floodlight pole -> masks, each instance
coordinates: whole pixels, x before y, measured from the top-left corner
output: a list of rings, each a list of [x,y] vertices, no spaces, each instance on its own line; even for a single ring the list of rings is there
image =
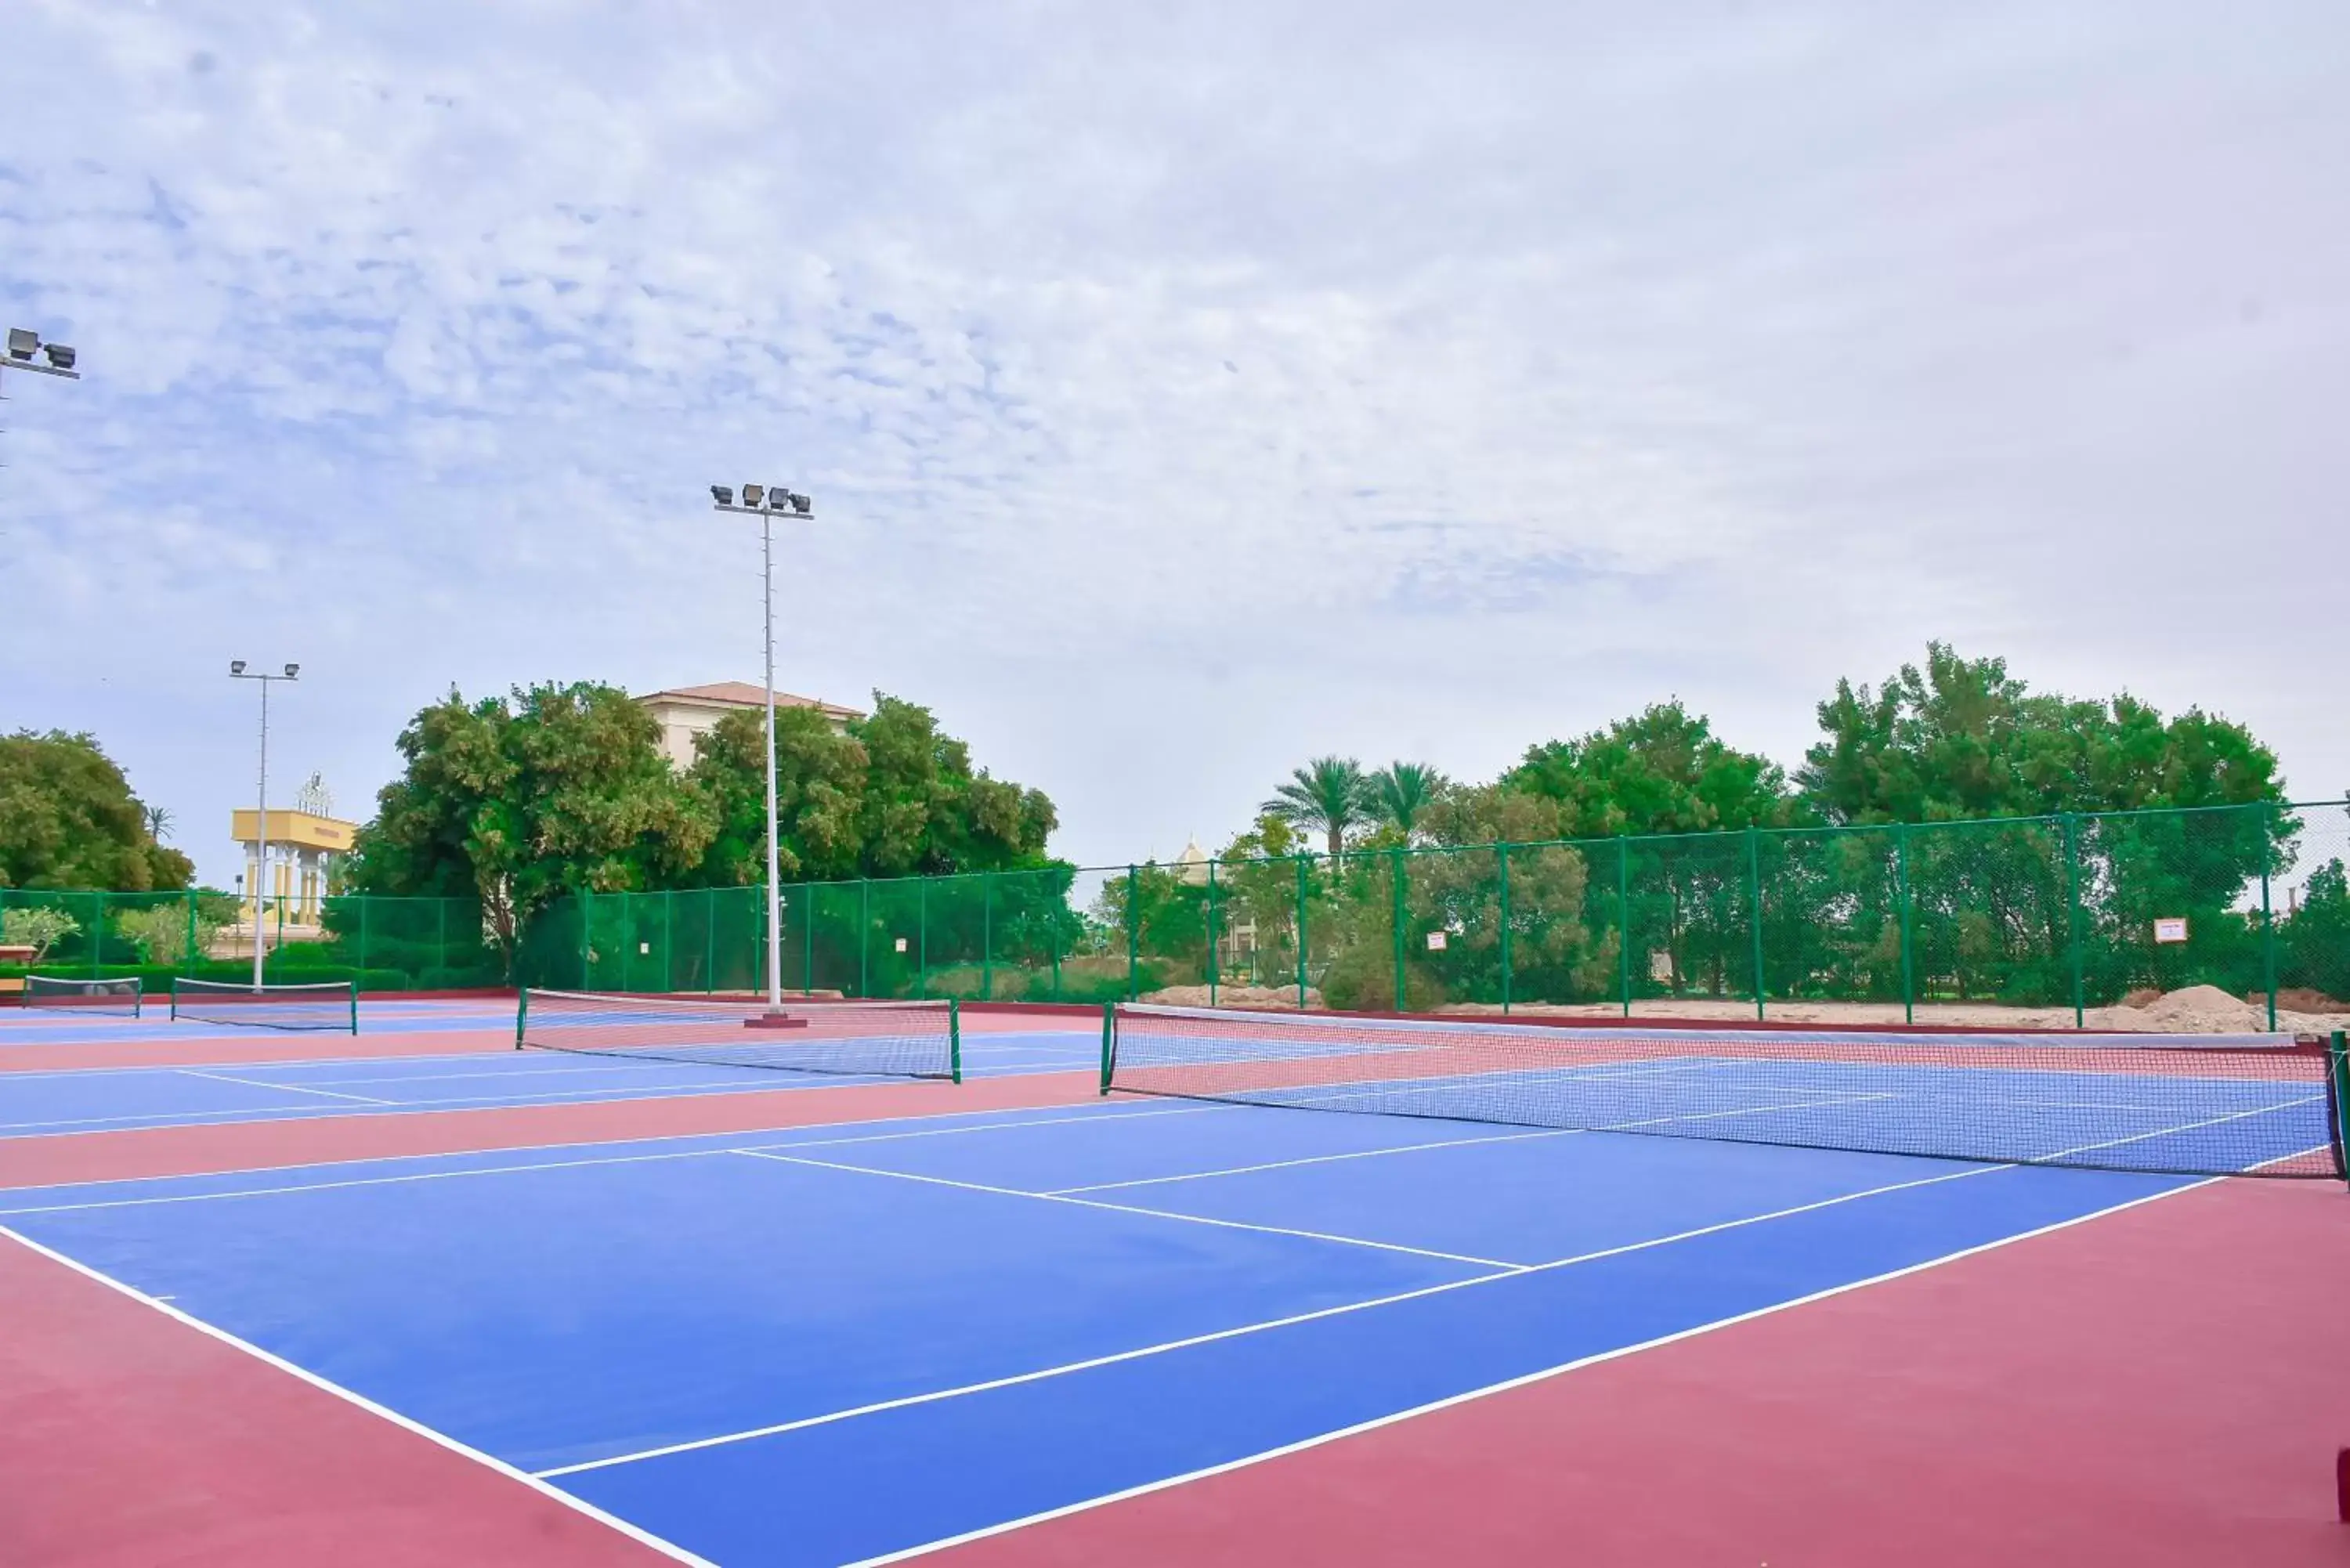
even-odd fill
[[[266,794],[267,702],[270,681],[297,680],[298,665],[287,664],[281,675],[245,671],[243,661],[234,661],[231,668],[231,678],[259,680],[261,688],[259,763],[256,807],[256,850],[253,883],[253,989],[258,993],[265,984],[265,941],[263,923],[263,901],[266,878],[267,819]]]
[[[772,572],[772,520],[779,508],[788,515],[804,518],[813,516],[806,497],[770,489],[764,493],[774,498],[767,506],[734,504],[730,488],[712,486],[715,511],[758,515],[762,521],[763,554],[764,706],[764,715],[767,918],[766,1002],[770,1011],[780,1010],[782,996],[782,931],[779,871],[779,831],[774,659],[775,646]],[[756,487],[744,486],[745,502],[752,500]]]

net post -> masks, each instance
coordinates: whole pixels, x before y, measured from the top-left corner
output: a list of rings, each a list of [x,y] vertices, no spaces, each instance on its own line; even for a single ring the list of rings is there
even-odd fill
[[[528,990],[526,986],[517,986],[517,1010],[515,1047],[518,1052],[524,1049],[528,1007]]]
[[[2328,1121],[2336,1176],[2350,1178],[2350,1032],[2336,1030],[2331,1035],[2328,1049]]]
[[[1498,861],[1500,926],[1501,1003],[1503,1016],[1509,1016],[1512,1003],[1512,904],[1509,874],[1509,845],[1498,842],[1495,847]]]
[[[1113,1073],[1116,1007],[1116,1002],[1104,1002],[1099,1064],[1098,1094],[1106,1097],[1110,1091]]]
[[[1128,868],[1128,894],[1125,911],[1128,940],[1128,1000],[1132,1002],[1138,996],[1139,944],[1139,868],[1130,863]]]
[[[1896,855],[1898,912],[1899,937],[1899,955],[1906,1024],[1914,1024],[1914,958],[1912,943],[1912,903],[1908,876],[1906,825],[1898,822],[1893,825]]]
[[[860,892],[858,953],[858,996],[862,999],[870,995],[868,957],[870,929],[869,898],[870,877],[860,877],[859,885]]]
[[[921,877],[917,880],[918,895],[918,924],[917,943],[918,963],[918,995],[926,999],[928,995],[927,956],[927,891],[929,877]]]
[[[2068,943],[2073,1006],[2076,1031],[2085,1028],[2085,998],[2082,944],[2082,917],[2077,825],[2074,815],[2067,811],[2061,817],[2067,867]]]
[[[169,1013],[170,1020],[176,1022],[178,1015],[178,1006],[180,977],[176,975],[172,977]]]
[[[355,974],[349,982],[349,1031],[355,1037],[359,1032],[359,981]]]
[[[950,998],[948,1007],[950,1068],[950,1077],[952,1084],[961,1085],[963,1079],[960,1031],[960,1003],[958,999]]]
[[[1305,1009],[1308,977],[1307,963],[1307,909],[1308,856],[1302,851],[1296,858],[1295,922],[1296,950],[1297,1006],[1301,1012]]]
[[[1751,823],[1746,829],[1748,884],[1756,1013],[1758,1022],[1765,1021],[1762,918],[1761,904],[1759,860],[1759,829]]]
[[[663,891],[663,961],[661,968],[664,995],[675,992],[674,961],[674,909],[676,889]],[[445,968],[445,933],[443,961]]]
[[[592,989],[589,983],[589,972],[592,957],[592,916],[593,896],[590,890],[583,887],[575,895],[578,900],[581,912],[580,975],[578,989],[583,992]]]
[[[803,949],[802,994],[813,995],[813,939],[816,907],[812,883],[805,882],[795,885],[802,903]]]
[[[1219,968],[1217,906],[1217,863],[1211,858],[1208,864],[1205,907],[1207,944],[1207,977],[1210,1007],[1214,1008],[1218,1004]]]
[[[992,1000],[993,969],[993,872],[983,871],[981,875],[983,898],[983,998]]]

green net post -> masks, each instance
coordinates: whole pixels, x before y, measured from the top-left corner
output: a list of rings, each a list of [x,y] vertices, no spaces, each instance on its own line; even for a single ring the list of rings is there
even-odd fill
[[[1308,855],[1302,853],[1296,857],[1295,923],[1295,930],[1297,1005],[1302,1012],[1307,1005],[1308,971],[1307,956],[1308,930]]]
[[[983,898],[982,963],[983,972],[983,998],[992,999],[993,970],[993,880],[992,872],[983,872],[981,876]]]
[[[1618,877],[1619,984],[1623,1017],[1629,1018],[1632,1012],[1632,989],[1630,958],[1632,930],[1629,916],[1628,884],[1628,836],[1618,836]]]
[[[2276,806],[2271,803],[2261,823],[2261,918],[2262,939],[2263,987],[2266,999],[2266,1028],[2273,1033],[2277,1026],[2277,974],[2275,933],[2272,905],[2272,863],[2275,834]]]
[[[801,900],[803,933],[803,966],[801,992],[803,995],[812,995],[814,991],[813,940],[816,922],[812,884],[804,882],[794,886]]]
[[[1394,1011],[1399,1014],[1408,1011],[1408,1000],[1406,985],[1404,864],[1401,847],[1390,849],[1391,910]]]
[[[2067,873],[2068,941],[2071,987],[2076,1030],[2085,1028],[2085,1002],[2081,888],[2077,824],[2074,814],[2064,813],[2061,819]]]
[[[437,930],[436,949],[439,969],[445,974],[449,967],[448,959],[448,899],[442,898],[436,901]]]
[[[1115,1002],[1104,1002],[1099,1062],[1098,1092],[1105,1097],[1110,1091],[1113,1072],[1116,1006]]]
[[[717,945],[716,936],[718,921],[718,889],[714,887],[704,890],[707,908],[705,921],[705,966],[704,970],[705,993],[714,993]]]
[[[592,961],[592,894],[583,888],[575,895],[579,902],[581,917],[581,938],[579,953],[581,965],[578,989],[583,992],[588,990]]]
[[[868,957],[870,929],[869,898],[870,878],[860,878],[858,936],[858,997],[863,998],[870,995]]]
[[[662,990],[665,995],[676,992],[674,968],[674,928],[675,904],[678,894],[674,889],[663,892],[663,943]]]
[[[90,896],[91,908],[86,932],[86,944],[88,950],[90,976],[95,979],[101,975],[107,910],[107,898],[103,892],[93,892]]]
[[[929,880],[926,877],[918,880],[918,926],[917,938],[918,976],[917,995],[927,998],[928,993],[927,965],[927,888]]]
[[[2350,1176],[2350,1033],[2339,1030],[2333,1032],[2330,1039],[2328,1084],[2330,1106],[2329,1129],[2337,1175]]]
[[[957,999],[950,998],[948,1010],[950,1061],[950,1079],[958,1085],[963,1081],[960,1031],[960,1004]]]
[[[621,909],[619,928],[621,932],[619,988],[623,993],[631,991],[631,972],[636,928],[633,893],[623,891],[618,895],[620,900]]]
[[[1751,824],[1746,830],[1747,875],[1755,1006],[1758,1022],[1765,1020],[1764,953],[1759,867],[1759,829]]]
[[[1512,900],[1509,870],[1509,845],[1497,843],[1499,908],[1500,925],[1498,933],[1500,963],[1501,1003],[1503,1016],[1509,1016],[1512,1004]]]
[[[1218,1005],[1219,974],[1220,965],[1217,897],[1217,863],[1212,859],[1208,862],[1206,890],[1205,925],[1206,930],[1206,965],[1210,1008]]]
[[[1139,995],[1139,869],[1134,864],[1128,864],[1125,916],[1128,940],[1128,1001],[1136,1001]]]
[[[359,982],[355,975],[349,983],[349,1024],[350,1032],[355,1037],[359,1031]]]
[[[1914,1023],[1914,980],[1912,934],[1912,919],[1906,826],[1896,822],[1893,827],[1896,857],[1899,961],[1906,1023]]]
[[[517,1012],[515,1029],[515,1050],[523,1051],[526,1030],[528,990],[526,986],[517,986]]]

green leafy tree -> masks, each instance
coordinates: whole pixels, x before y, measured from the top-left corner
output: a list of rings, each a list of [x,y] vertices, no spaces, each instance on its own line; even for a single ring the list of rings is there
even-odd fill
[[[1412,840],[1417,826],[1451,783],[1433,766],[1398,761],[1369,775],[1366,783],[1366,799],[1379,821],[1394,828],[1406,844]]]
[[[545,684],[469,704],[458,692],[420,712],[399,738],[406,772],[380,793],[378,815],[357,835],[351,884],[360,893],[479,897],[492,938],[510,954],[522,922],[556,896],[568,890],[618,891],[668,885],[699,867],[716,833],[715,814],[701,793],[673,773],[657,747],[658,729],[649,712],[617,689],[590,683]]]
[[[2316,867],[2310,875],[2298,909],[2280,925],[2281,980],[2284,986],[2312,989],[2340,1003],[2350,1003],[2350,874],[2337,857]]]
[[[784,879],[831,879],[858,875],[862,857],[858,814],[867,761],[861,743],[835,731],[829,721],[816,710],[782,708],[776,713],[776,766],[779,836],[778,868]],[[748,710],[729,714],[695,740],[697,756],[689,775],[715,811],[717,832],[692,880],[702,885],[733,886],[764,882],[764,714]]]
[[[181,852],[159,846],[148,827],[147,808],[131,792],[125,775],[88,734],[24,732],[0,738],[0,886],[139,891],[185,888],[192,878],[192,863]]]
[[[36,966],[57,942],[82,930],[80,922],[65,911],[49,906],[0,909],[0,940],[9,945],[32,948],[32,962]]]
[[[1348,833],[1376,818],[1368,779],[1357,760],[1326,754],[1294,771],[1291,779],[1278,786],[1274,796],[1260,807],[1261,814],[1276,817],[1297,830],[1324,834],[1327,853],[1335,858],[1343,853]]]

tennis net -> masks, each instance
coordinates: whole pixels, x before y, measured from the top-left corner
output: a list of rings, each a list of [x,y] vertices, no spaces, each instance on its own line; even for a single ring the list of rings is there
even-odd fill
[[[290,1031],[359,1032],[357,981],[253,984],[175,978],[172,983],[172,1019]]]
[[[27,974],[22,999],[26,1006],[64,1010],[82,1013],[138,1017],[141,1010],[142,985],[137,977],[96,979],[57,977]]]
[[[1115,1009],[1105,1047],[1103,1089],[1266,1106],[1409,1116],[1575,1130],[1648,1134],[1954,1158],[2197,1175],[2344,1177],[2345,1044],[2284,1035],[1917,1034],[1571,1026],[1461,1021],[1407,1021],[1121,1004]]]
[[[570,992],[533,989],[523,992],[516,1026],[516,1048],[829,1075],[961,1080],[959,1011],[952,1001],[795,1002],[772,1011],[764,1001],[691,1000],[666,996]]]

